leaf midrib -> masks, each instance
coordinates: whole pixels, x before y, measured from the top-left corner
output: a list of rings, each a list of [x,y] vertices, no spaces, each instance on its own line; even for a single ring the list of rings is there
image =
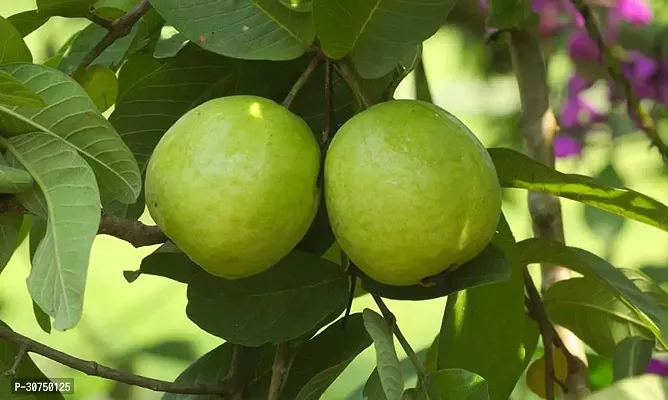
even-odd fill
[[[251,3],[266,16],[280,27],[285,31],[299,43],[304,45],[304,43],[301,38],[300,38],[290,29],[276,18],[260,5],[258,0],[251,0]]]
[[[359,31],[359,35],[356,35],[355,39],[350,47],[350,51],[351,51],[355,48],[356,44],[360,38],[364,33],[365,32],[368,25],[375,14],[379,8],[383,0],[377,0],[375,5],[373,7],[368,16],[362,25]]]

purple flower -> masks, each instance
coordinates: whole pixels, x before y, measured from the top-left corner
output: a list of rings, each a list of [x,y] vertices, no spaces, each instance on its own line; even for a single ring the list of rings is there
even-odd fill
[[[555,157],[559,158],[563,158],[567,157],[580,155],[582,148],[580,143],[574,138],[568,135],[557,135],[554,140],[554,151]]]
[[[647,374],[651,374],[663,376],[668,376],[668,360],[664,359],[661,359],[653,357],[649,362],[646,371]]]
[[[576,95],[568,98],[561,114],[560,121],[560,126],[565,129],[570,129],[587,126],[594,123],[602,121],[605,117],[600,113],[588,102],[581,97]]]
[[[587,80],[587,79],[576,73],[575,73],[569,78],[568,85],[568,96],[575,96],[589,88],[593,85],[593,82]]]
[[[657,61],[647,57],[642,53],[634,51],[630,53],[630,58],[623,66],[623,73],[630,82],[633,89],[641,98],[656,98],[657,88],[654,82],[657,72],[659,72],[660,65]]]
[[[636,26],[649,24],[653,18],[653,14],[651,6],[643,0],[617,0],[616,5],[610,10],[609,19],[609,23],[617,27],[622,21],[628,22]]]
[[[591,38],[587,32],[583,30],[578,30],[571,34],[568,41],[568,52],[571,58],[575,60],[588,61],[595,62],[599,60],[599,55],[600,53],[597,45]]]

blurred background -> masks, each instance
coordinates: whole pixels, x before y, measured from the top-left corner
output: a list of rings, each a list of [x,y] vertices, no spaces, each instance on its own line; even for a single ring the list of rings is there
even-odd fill
[[[83,318],[78,326],[70,331],[45,334],[35,321],[25,281],[29,271],[28,246],[24,243],[3,273],[0,283],[0,318],[21,333],[72,355],[163,380],[172,380],[195,359],[220,344],[220,340],[198,329],[185,315],[186,286],[161,278],[143,274],[135,283],[126,283],[122,271],[137,269],[142,258],[156,247],[136,249],[123,241],[100,235],[93,246]],[[468,125],[487,147],[500,146],[523,149],[519,129],[519,96],[504,43],[485,44],[484,18],[477,1],[461,1],[451,16],[449,23],[425,43],[423,57],[434,103],[453,113]],[[563,199],[565,231],[568,245],[586,249],[608,260],[618,267],[640,269],[668,288],[668,233],[637,222],[622,219]],[[641,132],[610,126],[590,130],[582,140],[584,144],[581,154],[558,159],[556,168],[563,172],[597,176],[609,184],[623,185],[668,204],[668,168],[663,165],[657,152],[649,149],[647,139]],[[66,398],[92,400],[115,399],[159,399],[160,394],[116,384],[112,382],[84,375],[33,354],[35,361],[49,377],[75,377],[75,394]],[[437,333],[446,299],[421,302],[388,302],[404,332],[415,349],[426,350]],[[25,38],[37,63],[55,54],[72,35],[89,24],[87,20],[68,20],[56,17]],[[361,399],[361,388],[374,367],[374,352],[369,348],[355,360],[326,393],[323,399]],[[564,46],[557,42],[548,62],[554,112],[559,112],[572,66]],[[526,205],[526,191],[505,190],[503,208],[518,240],[532,236]],[[13,0],[0,3],[0,15],[4,17],[35,8],[34,0]],[[606,361],[592,358],[592,380],[595,386],[611,380],[610,366]],[[668,23],[668,6],[661,0],[653,0],[655,22]],[[400,86],[395,97],[412,98],[415,94],[414,78],[410,75]],[[592,104],[605,108],[603,89],[595,87],[586,93]],[[534,399],[521,382],[513,395],[513,400]],[[353,312],[374,306],[370,298],[365,296],[355,300]],[[668,119],[661,123],[661,131],[668,132]],[[142,220],[151,223],[146,213]]]

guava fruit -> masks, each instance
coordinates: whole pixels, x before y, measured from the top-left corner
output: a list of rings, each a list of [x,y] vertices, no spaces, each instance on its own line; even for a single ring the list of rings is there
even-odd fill
[[[288,254],[306,233],[316,213],[320,198],[317,182],[320,165],[320,151],[313,132],[304,121],[284,107],[266,98],[239,95],[210,100],[187,112],[163,136],[156,147],[147,166],[145,182],[145,194],[148,210],[155,222],[174,243],[196,263],[213,275],[229,279],[236,279],[255,275],[268,269]]]
[[[422,279],[462,265],[480,253],[493,237],[501,212],[501,190],[494,166],[488,152],[472,132],[456,117],[433,104],[412,100],[394,100],[376,105],[356,115],[345,123],[333,138],[325,158],[324,185],[326,206],[333,231],[338,243],[356,265],[369,277],[381,283],[397,286],[406,286],[420,283]]]

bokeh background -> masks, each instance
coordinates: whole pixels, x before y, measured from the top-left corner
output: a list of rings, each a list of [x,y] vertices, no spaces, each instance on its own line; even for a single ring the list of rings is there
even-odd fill
[[[76,356],[164,380],[172,380],[195,359],[220,344],[220,340],[198,329],[185,315],[186,286],[159,277],[143,276],[133,283],[126,283],[122,271],[137,269],[142,258],[153,251],[155,247],[137,249],[115,238],[98,236],[92,252],[83,318],[78,326],[70,331],[45,334],[36,323],[25,281],[30,270],[27,243],[23,244],[3,273],[0,283],[0,318],[21,333]],[[476,1],[461,1],[451,16],[453,20],[425,43],[423,56],[434,102],[459,117],[474,131],[486,146],[522,147],[519,125],[519,96],[503,44],[484,44],[484,21]],[[620,267],[641,269],[668,288],[668,233],[633,221],[628,221],[563,199],[564,219],[567,243],[593,252]],[[563,172],[597,176],[610,184],[621,184],[668,204],[668,169],[662,164],[657,152],[648,149],[648,141],[641,132],[631,131],[618,137],[605,128],[587,135],[582,155],[557,160],[557,169]],[[160,394],[84,375],[33,354],[36,362],[49,377],[75,377],[75,394],[66,398],[75,400],[138,399],[159,399]],[[425,350],[438,332],[446,299],[421,302],[388,302],[404,332],[415,349]],[[54,54],[76,32],[90,23],[86,20],[53,19],[26,38],[36,62],[41,62]],[[370,347],[355,360],[326,393],[324,399],[361,399],[361,388],[374,367],[374,354]],[[526,206],[526,192],[508,189],[504,194],[503,208],[518,240],[532,235]],[[553,104],[558,111],[572,66],[562,47],[557,45],[548,65]],[[35,7],[34,0],[5,0],[0,3],[0,15],[6,17]],[[603,360],[592,358],[592,379],[595,384],[603,384],[611,378],[610,366]],[[399,87],[397,97],[412,98],[415,93],[413,77],[409,76]],[[668,23],[668,5],[661,0],[652,2],[656,19]],[[513,400],[536,399],[521,383],[513,395]],[[355,300],[353,312],[373,306],[370,298],[365,296]],[[596,87],[586,94],[595,103],[601,103],[603,89]],[[668,132],[668,123],[662,122],[661,131]],[[143,220],[150,223],[150,217],[144,215]]]

